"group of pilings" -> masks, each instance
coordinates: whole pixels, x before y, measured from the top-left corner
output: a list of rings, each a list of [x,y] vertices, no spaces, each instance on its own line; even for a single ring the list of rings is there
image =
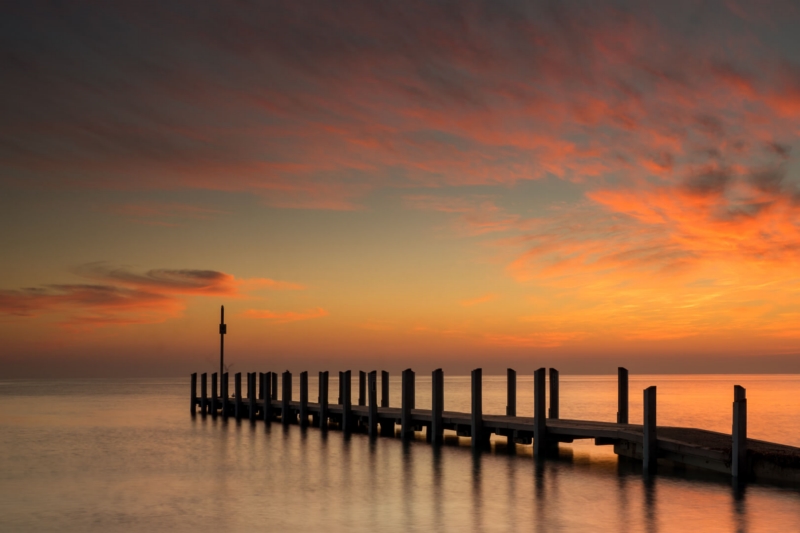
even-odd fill
[[[517,416],[516,390],[517,386],[516,371],[508,368],[506,419],[519,421],[526,429],[486,428],[482,405],[482,369],[473,370],[471,374],[471,411],[468,424],[444,423],[444,375],[442,369],[432,371],[431,409],[424,412],[425,421],[415,420],[413,410],[419,415],[415,402],[415,374],[410,368],[402,372],[400,409],[389,407],[389,372],[381,372],[380,402],[377,390],[377,371],[358,373],[358,413],[354,413],[351,388],[351,371],[339,372],[339,391],[337,404],[329,404],[329,372],[320,372],[317,403],[308,403],[308,372],[300,372],[299,402],[292,400],[292,374],[288,371],[282,372],[281,397],[278,401],[278,373],[247,373],[247,397],[242,394],[242,373],[234,375],[234,395],[230,398],[228,373],[223,374],[218,387],[218,373],[211,374],[211,393],[209,397],[207,373],[201,374],[200,397],[197,396],[197,373],[191,374],[191,411],[194,416],[198,406],[202,415],[247,418],[252,422],[261,419],[268,423],[279,419],[284,424],[295,423],[327,429],[331,424],[338,425],[344,432],[365,431],[372,437],[397,435],[396,424],[400,426],[399,436],[406,440],[414,438],[414,434],[425,426],[427,440],[436,446],[442,444],[446,425],[460,436],[470,436],[473,449],[479,449],[488,445],[491,433],[507,437],[510,443],[533,444],[533,455],[537,458],[544,457],[558,447],[558,442],[572,442],[572,437],[548,435],[548,420],[559,420],[559,371],[550,368],[548,381],[545,367],[534,371],[534,414],[531,431],[527,430],[528,420]],[[620,440],[601,437],[578,436],[574,438],[595,438],[596,444],[615,444],[615,453],[642,458],[643,469],[648,472],[655,468],[658,457],[656,387],[652,386],[643,391],[643,422],[642,426],[629,424],[629,390],[627,369],[620,367],[618,371],[618,407],[616,424],[627,429],[641,428],[641,439],[626,448],[616,446]],[[735,478],[746,474],[747,451],[746,408],[745,389],[737,385],[734,391],[731,472]],[[546,391],[549,380],[549,409]]]

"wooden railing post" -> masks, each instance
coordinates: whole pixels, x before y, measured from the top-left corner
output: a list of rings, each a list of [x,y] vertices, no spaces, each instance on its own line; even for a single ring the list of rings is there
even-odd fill
[[[264,373],[260,372],[258,374],[258,399],[263,401],[264,397],[265,386],[264,379]]]
[[[272,372],[268,372],[262,375],[263,385],[263,417],[265,422],[270,422],[272,419]]]
[[[256,378],[257,374],[254,372],[248,374],[248,397],[249,401],[248,410],[249,419],[251,423],[254,423],[256,419],[257,399],[256,388]]]
[[[746,389],[738,385],[734,385],[734,392],[732,434],[732,445],[731,468],[732,476],[738,480],[743,480],[748,476],[747,459],[747,410]]]
[[[559,419],[559,374],[558,370],[554,368],[549,368],[549,388],[550,392],[549,405],[550,403],[548,417],[552,419]]]
[[[371,371],[368,376],[368,392],[369,396],[368,401],[369,408],[368,427],[369,436],[374,439],[378,434],[378,411],[377,388],[377,371]]]
[[[227,419],[229,412],[229,373],[225,371],[222,375],[221,385],[222,407],[222,412],[223,418]]]
[[[507,372],[507,399],[506,416],[516,416],[516,371],[508,367]]]
[[[629,424],[629,397],[628,374],[628,370],[623,367],[618,367],[618,402],[617,423],[622,424]]]
[[[319,393],[318,400],[320,412],[319,425],[321,429],[327,429],[328,425],[328,389],[329,375],[328,371],[319,372]]]
[[[351,388],[351,371],[349,370],[342,373],[343,378],[341,387],[342,391],[342,428],[344,432],[348,433],[353,430],[352,401]]]
[[[367,405],[366,400],[366,373],[363,371],[359,371],[359,382],[358,386],[359,388],[358,395],[359,393],[358,402],[358,406],[363,406]]]
[[[286,425],[290,423],[292,416],[292,412],[290,403],[292,396],[292,374],[287,370],[282,375],[282,413],[281,411],[282,424]]]
[[[415,377],[415,373],[410,369],[405,369],[402,374],[402,393],[401,416],[401,436],[404,440],[413,439],[414,433],[414,427],[411,410],[414,409],[415,399],[415,389],[414,385]]]
[[[534,457],[539,458],[544,457],[548,450],[547,441],[546,410],[546,368],[540,368],[534,372]]]
[[[385,371],[381,371],[381,407],[390,407],[389,388],[389,372]]]
[[[272,399],[277,401],[278,397],[278,373],[276,372],[271,372],[271,383]]]
[[[643,431],[643,467],[646,472],[653,472],[657,464],[657,431],[656,386],[651,386],[644,390],[644,408]]]
[[[478,368],[471,372],[471,444],[473,450],[477,450],[488,444],[490,435],[484,431],[482,411],[482,369]]]
[[[241,372],[235,374],[235,380],[234,384],[235,388],[235,417],[238,422],[241,418],[243,408],[242,403],[242,393]]]
[[[303,371],[300,375],[300,413],[299,415],[301,427],[306,427],[308,424],[308,371]]]
[[[193,416],[196,414],[197,394],[197,373],[191,373],[191,391],[190,398],[191,402],[190,411]]]
[[[443,444],[443,433],[444,429],[443,424],[444,397],[443,382],[443,371],[440,367],[432,372],[432,420],[430,428],[429,441],[436,446]]]
[[[212,374],[211,387],[211,395],[210,410],[212,417],[216,417],[217,413],[218,382],[218,375],[216,372]]]
[[[208,408],[207,381],[207,373],[201,373],[201,391],[200,412],[204,417],[207,413]]]

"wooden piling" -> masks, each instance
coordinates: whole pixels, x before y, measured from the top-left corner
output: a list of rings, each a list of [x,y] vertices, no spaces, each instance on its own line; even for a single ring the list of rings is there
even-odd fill
[[[262,399],[263,403],[262,414],[265,422],[269,423],[272,419],[272,372],[268,372],[262,375],[263,387],[263,392]]]
[[[656,386],[651,386],[644,390],[644,409],[643,432],[643,467],[646,472],[652,472],[655,468],[657,464],[657,437],[656,433],[657,423],[656,394]]]
[[[378,436],[378,410],[377,387],[377,371],[371,371],[368,375],[368,403],[369,407],[368,414],[368,433],[371,439]]]
[[[234,407],[235,411],[235,417],[237,421],[241,419],[243,408],[242,399],[241,374],[240,372],[235,374],[235,403]]]
[[[351,371],[349,370],[342,373],[342,383],[341,387],[342,391],[342,428],[344,432],[348,433],[353,430],[353,423],[351,393]]]
[[[248,374],[248,416],[251,423],[254,423],[256,419],[257,399],[256,388],[256,378],[257,374],[253,372]]]
[[[740,481],[745,479],[748,473],[747,462],[747,410],[746,389],[738,385],[734,385],[734,392],[732,434],[731,472],[733,477]]]
[[[534,372],[534,457],[539,458],[544,457],[548,450],[547,441],[546,410],[546,368],[540,368]]]
[[[300,375],[300,423],[301,427],[306,427],[308,424],[308,418],[309,414],[308,407],[308,371],[303,371]]]
[[[483,424],[482,401],[482,369],[478,368],[471,372],[471,441],[472,449],[476,450],[488,444],[489,440],[489,433],[484,431]]]
[[[415,429],[413,424],[411,411],[414,407],[415,399],[414,400],[415,390],[414,382],[415,380],[415,373],[410,369],[405,369],[402,374],[402,390],[401,413],[401,438],[405,440],[409,439],[413,439]]]
[[[358,405],[363,406],[367,405],[366,400],[366,373],[363,371],[359,371],[359,386],[358,384],[359,390]]]
[[[197,373],[191,373],[191,391],[190,398],[191,402],[190,411],[192,415],[196,415],[197,393]]]
[[[289,424],[292,416],[290,403],[292,396],[292,374],[287,370],[282,375],[282,406],[281,419],[283,425]]]
[[[210,410],[212,417],[216,417],[217,413],[218,384],[218,375],[216,372],[212,374],[211,387],[211,397]]]
[[[338,394],[338,398],[337,402],[339,405],[343,405],[343,397],[344,377],[344,373],[343,371],[339,371]]]
[[[622,424],[629,424],[629,397],[628,374],[628,370],[623,367],[618,367],[618,402],[617,423]]]
[[[559,419],[559,374],[558,370],[554,368],[549,368],[549,389],[550,393],[549,404],[549,418],[554,419]]]
[[[222,412],[223,418],[227,419],[228,415],[229,407],[229,375],[227,371],[222,374],[221,384]]]
[[[389,372],[385,371],[381,371],[381,407],[390,407],[389,390]]]
[[[319,373],[318,401],[320,410],[319,423],[321,429],[326,429],[328,426],[328,389],[329,375],[328,371],[320,372]]]
[[[208,400],[207,391],[207,373],[201,373],[201,393],[200,408],[200,412],[204,417],[207,413]]]
[[[440,367],[432,372],[432,410],[430,431],[428,435],[428,439],[433,445],[437,446],[443,444],[443,434],[444,430],[443,423],[444,398],[443,375],[443,371]]]
[[[271,385],[272,399],[277,401],[278,397],[278,376],[277,372],[271,372]]]
[[[507,372],[507,399],[506,416],[516,416],[516,371],[508,367]]]
[[[264,379],[264,373],[260,372],[259,371],[258,378],[258,399],[263,401],[264,397],[265,386]]]

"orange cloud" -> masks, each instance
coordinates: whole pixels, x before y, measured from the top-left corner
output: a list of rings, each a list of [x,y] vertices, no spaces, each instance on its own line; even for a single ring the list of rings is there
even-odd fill
[[[280,324],[292,322],[301,321],[328,316],[329,312],[320,307],[303,312],[294,312],[290,311],[282,312],[276,312],[267,310],[248,309],[240,315],[246,318],[263,319],[269,320]]]
[[[497,295],[493,293],[489,293],[482,296],[474,298],[460,301],[460,305],[464,307],[469,307],[483,303],[491,301],[497,298]]]
[[[33,317],[54,313],[66,315],[60,324],[68,326],[94,326],[128,324],[155,323],[180,316],[186,305],[184,298],[188,296],[223,296],[227,298],[242,298],[246,291],[261,289],[303,289],[302,285],[262,278],[238,279],[229,274],[207,270],[180,270],[156,269],[140,274],[102,262],[82,265],[73,271],[80,276],[98,282],[93,284],[53,284],[40,287],[0,291],[0,313],[20,317]]]

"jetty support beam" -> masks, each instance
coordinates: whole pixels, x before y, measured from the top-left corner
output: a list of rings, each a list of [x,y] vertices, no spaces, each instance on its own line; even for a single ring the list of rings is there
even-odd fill
[[[643,467],[646,472],[653,472],[657,464],[657,437],[656,430],[657,426],[656,391],[656,386],[651,386],[644,390],[643,398],[644,402],[643,433]]]
[[[443,423],[444,398],[443,375],[443,371],[440,367],[432,372],[432,410],[430,431],[428,435],[428,439],[433,445],[437,446],[443,444],[443,434],[444,430]]]
[[[368,432],[370,438],[376,438],[378,435],[378,409],[377,386],[377,371],[371,371],[368,375],[368,403],[369,407],[368,414]]]
[[[272,418],[272,372],[268,372],[262,375],[263,385],[263,417],[265,422],[270,422]]]
[[[327,429],[328,425],[328,391],[329,375],[328,371],[319,372],[318,403],[319,403],[319,425],[320,429]]]
[[[471,444],[473,450],[477,450],[489,443],[489,433],[484,431],[483,425],[482,406],[482,368],[472,370],[471,375]]]
[[[534,373],[534,458],[543,458],[547,452],[546,400],[546,368],[539,368]]]
[[[308,406],[308,371],[303,371],[300,375],[300,413],[299,415],[301,427],[306,427],[308,424],[308,417],[309,413]]]
[[[229,409],[228,405],[229,401],[229,373],[225,371],[222,375],[221,385],[222,407],[222,412],[223,418],[227,419]]]
[[[242,412],[243,408],[242,401],[242,393],[241,372],[235,374],[235,417],[237,421],[241,419]]]
[[[218,384],[218,375],[216,372],[212,374],[211,387],[211,395],[210,412],[212,415],[212,417],[216,417],[217,411]]]
[[[548,418],[555,419],[559,419],[559,374],[558,370],[554,368],[549,368],[549,386],[550,396],[549,401],[550,405]]]
[[[291,414],[291,408],[290,404],[292,396],[292,374],[288,370],[282,373],[282,404],[281,420],[283,425],[290,424]]]
[[[732,435],[732,441],[731,472],[733,477],[740,481],[745,479],[748,473],[747,464],[747,407],[746,392],[745,388],[735,384],[734,391]]]
[[[414,426],[412,421],[411,410],[414,409],[415,399],[415,373],[410,369],[405,369],[402,374],[402,393],[401,416],[401,438],[405,440],[414,438]]]
[[[617,423],[622,424],[629,424],[629,397],[628,374],[628,370],[623,367],[618,367],[618,402]]]
[[[516,371],[508,367],[507,372],[507,397],[506,416],[516,416]]]
[[[349,370],[342,373],[343,379],[340,386],[342,391],[342,430],[347,433],[353,431],[352,403],[351,386],[351,371]]]
[[[367,405],[366,400],[366,373],[363,371],[359,371],[359,385],[358,383],[359,390],[358,405],[363,406]]]
[[[197,373],[191,373],[191,391],[190,398],[191,402],[190,411],[192,415],[196,415],[197,391]]]
[[[256,419],[257,399],[256,382],[257,372],[248,373],[248,395],[249,403],[248,407],[249,413],[248,413],[250,422],[254,423]]]

